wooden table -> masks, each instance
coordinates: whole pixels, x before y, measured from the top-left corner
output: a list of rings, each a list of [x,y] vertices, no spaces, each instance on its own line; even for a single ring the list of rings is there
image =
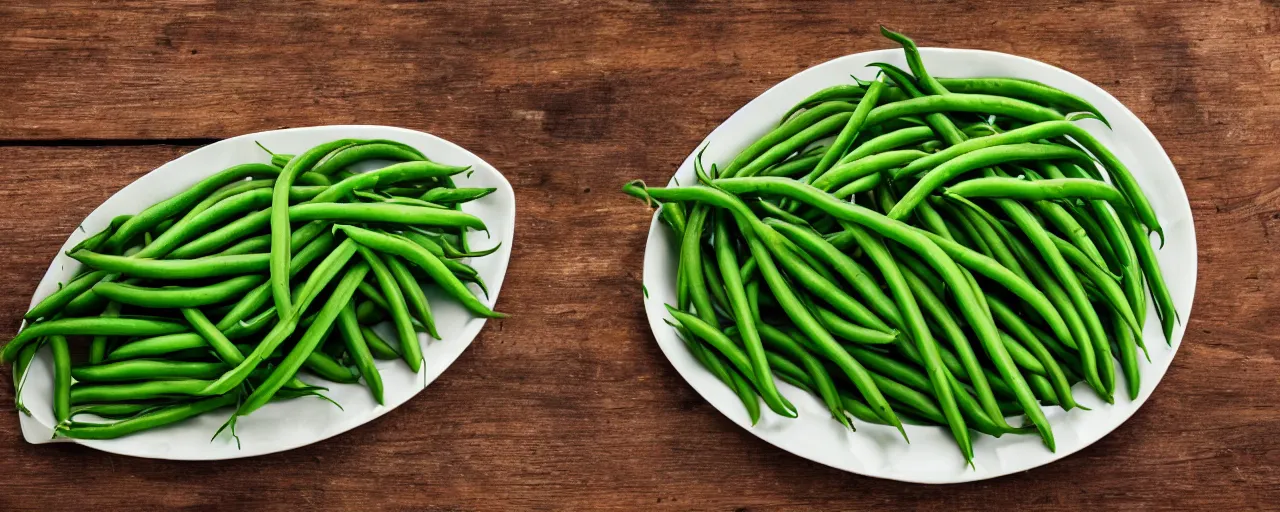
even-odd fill
[[[1038,508],[1255,508],[1280,506],[1280,334],[1280,257],[1280,157],[1275,140],[1280,131],[1280,9],[1273,1],[1158,2],[1147,6],[1050,0],[1032,8],[997,1],[743,3],[728,5],[672,1],[370,3],[347,1],[254,7],[248,2],[67,2],[0,9],[0,330],[12,334],[47,263],[79,220],[115,191],[164,162],[220,138],[282,127],[351,123],[396,125],[439,134],[479,154],[507,174],[519,199],[517,239],[500,305],[512,318],[491,322],[466,354],[427,392],[370,425],[313,446],[249,460],[185,464],[114,456],[71,445],[32,446],[22,441],[14,414],[0,414],[0,508],[170,507],[507,509]],[[1199,234],[1199,293],[1181,352],[1155,395],[1138,414],[1101,442],[1049,466],[992,481],[945,487],[909,485],[854,476],[789,455],[734,426],[706,403],[676,374],[653,342],[640,303],[640,267],[650,212],[618,189],[632,177],[662,183],[703,136],[748,100],[796,71],[844,54],[893,46],[875,32],[878,22],[900,29],[924,45],[988,49],[1026,56],[1065,68],[1109,90],[1145,121],[1171,155],[1190,196]],[[0,404],[13,399],[8,385],[0,386]]]

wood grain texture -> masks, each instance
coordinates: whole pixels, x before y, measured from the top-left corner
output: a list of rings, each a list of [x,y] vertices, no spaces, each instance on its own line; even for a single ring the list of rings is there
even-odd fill
[[[304,449],[242,461],[181,463],[123,458],[68,445],[31,446],[22,441],[14,415],[0,413],[0,510],[105,507],[174,508],[615,509],[1263,509],[1280,505],[1280,333],[1280,162],[1273,139],[1280,130],[1280,8],[1272,1],[1146,2],[1039,2],[1033,7],[1005,1],[740,3],[611,1],[366,3],[352,0],[295,5],[240,2],[58,2],[0,7],[0,265],[0,333],[11,334],[51,256],[84,216],[122,185],[195,146],[176,144],[282,127],[345,123],[389,124],[428,131],[459,143],[501,169],[517,189],[519,226],[501,306],[512,318],[491,322],[472,347],[425,393],[372,424]],[[891,46],[874,31],[879,22],[903,31],[923,45],[989,49],[1022,55],[1063,67],[1106,88],[1145,121],[1172,157],[1192,201],[1200,247],[1198,295],[1182,349],[1159,389],[1138,414],[1099,443],[1049,466],[987,482],[941,487],[907,485],[849,475],[784,453],[729,423],[681,381],[654,344],[640,304],[640,266],[650,212],[617,190],[629,178],[663,182],[709,130],[764,89],[801,69],[848,53]],[[0,385],[0,405],[13,399],[9,387]]]

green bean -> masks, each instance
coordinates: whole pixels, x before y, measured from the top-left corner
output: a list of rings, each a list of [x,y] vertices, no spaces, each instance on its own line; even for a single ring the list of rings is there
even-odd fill
[[[1084,320],[1088,335],[1088,342],[1082,339],[1077,344],[1085,363],[1089,365],[1089,359],[1096,354],[1096,362],[1099,366],[1099,376],[1104,389],[1110,394],[1112,386],[1108,384],[1114,372],[1111,360],[1110,348],[1098,317],[1085,295],[1083,287],[1050,236],[1022,205],[1011,200],[997,199],[996,202],[1023,232],[1044,258],[1053,274],[1062,285],[1075,308]]]
[[[968,112],[1006,117],[1029,122],[1040,122],[1064,119],[1062,115],[1050,109],[1017,99],[978,94],[954,94],[923,96],[886,104],[872,110],[866,122],[867,126],[874,126],[890,120],[913,115],[948,112]]]
[[[441,209],[451,209],[445,206],[412,197],[396,196],[388,196],[362,190],[355,190],[351,194],[358,198],[377,203],[383,202],[391,204],[398,204],[410,206],[417,206]]]
[[[391,307],[386,298],[368,281],[359,284],[357,291],[370,300],[371,306],[375,306],[383,311],[387,312],[391,312]],[[426,326],[421,323],[418,319],[414,318],[410,315],[410,322],[414,329],[419,332],[427,332]]]
[[[881,173],[877,173],[861,177],[851,182],[837,190],[833,195],[839,198],[847,198],[859,193],[870,191],[883,182],[885,176]]]
[[[936,244],[950,257],[967,268],[984,276],[1000,284],[1033,308],[1046,323],[1058,338],[1071,346],[1075,346],[1072,335],[1067,323],[1046,294],[1030,284],[1027,280],[1014,273],[995,260],[934,234],[918,230]]]
[[[374,331],[370,327],[361,326],[360,330],[362,337],[368,346],[369,350],[374,357],[385,360],[392,359],[399,359],[400,355],[384,340]]]
[[[420,197],[421,200],[442,204],[451,204],[468,202],[480,199],[489,195],[497,190],[496,188],[434,188],[429,190]]]
[[[902,166],[928,154],[917,150],[906,149],[882,152],[836,166],[812,182],[813,186],[826,191],[839,188],[857,179]],[[837,193],[837,197],[843,198],[849,196],[842,196]]]
[[[265,252],[269,250],[270,238],[270,234],[265,234],[258,236],[244,239],[225,249],[214,254],[216,256],[224,256],[246,254]]]
[[[188,222],[214,205],[228,198],[242,193],[271,187],[275,179],[251,179],[253,180],[238,181],[228,184],[218,189],[187,210],[183,215],[175,220],[167,220],[156,226],[161,227],[168,224],[164,231],[171,229],[173,225]]]
[[[145,209],[121,225],[106,242],[109,252],[119,253],[136,236],[151,229],[164,220],[175,215],[223,186],[251,176],[274,176],[281,172],[279,168],[267,164],[250,163],[233,166],[203,180],[192,187],[179,194]]]
[[[958,379],[962,378],[966,381],[971,381],[970,377],[957,356],[939,343],[938,348],[939,354],[948,372]],[[996,397],[1014,399],[1014,393],[1002,379],[984,367],[982,373]],[[914,345],[907,343],[900,343],[895,346],[911,361],[919,366],[924,366],[924,360]],[[931,328],[937,330],[937,325],[930,324]],[[972,387],[966,388],[966,392],[972,391]],[[975,409],[980,408],[974,400]],[[957,403],[961,403],[959,397]]]
[[[264,337],[244,361],[202,390],[199,395],[206,396],[224,394],[238,386],[287,338],[296,330],[302,313],[318,295],[321,290],[341,271],[356,252],[356,243],[351,240],[346,240],[335,249],[319,264],[306,281],[299,296],[299,300],[285,316],[284,320],[277,322],[270,332]]]
[[[990,295],[987,299],[994,317],[1001,324],[1033,354],[1045,370],[1045,375],[1064,409],[1069,410],[1078,406],[1075,402],[1070,389],[1071,385],[1065,374],[1054,357],[1045,347],[1027,325],[1006,305],[1000,299]]]
[[[840,395],[841,404],[847,412],[857,419],[870,423],[891,426],[886,423],[875,415],[874,411],[868,405],[845,394]],[[903,420],[909,423],[914,420],[908,419]]]
[[[838,162],[837,166],[847,164],[867,157],[872,155],[923,142],[934,138],[934,130],[928,126],[913,126],[892,131],[875,137],[854,148]]]
[[[374,361],[373,356],[358,323],[355,308],[349,301],[338,314],[338,327],[348,352],[350,353],[355,364],[378,404],[384,404],[384,394],[382,381]]]
[[[840,413],[841,407],[838,394],[834,383],[820,361],[784,332],[757,320],[756,326],[764,343],[794,360],[800,361],[812,382],[812,386],[836,419],[845,425],[851,427],[845,417]]]
[[[712,257],[703,257],[700,267],[709,292],[713,301],[713,305],[726,313],[732,310],[727,293],[716,262]]]
[[[886,332],[868,328],[852,323],[836,313],[815,304],[809,299],[802,300],[820,324],[832,334],[843,339],[857,343],[875,345],[891,344],[899,340],[897,331]]]
[[[1137,356],[1137,345],[1135,341],[1134,331],[1115,315],[1112,315],[1112,331],[1115,336],[1121,369],[1126,381],[1126,391],[1131,401],[1137,400],[1141,388],[1140,373]]]
[[[467,171],[469,167],[450,166],[427,161],[413,161],[395,164],[367,172],[356,174],[331,186],[310,201],[314,203],[326,203],[336,201],[353,192],[405,181],[409,181],[450,176]]]
[[[1101,270],[1109,274],[1111,278],[1118,281],[1121,277],[1109,271],[1106,260],[1092,238],[1086,230],[1066,208],[1056,202],[1044,201],[1037,201],[1032,204],[1046,221],[1063,233],[1070,242]],[[1106,241],[1102,238],[1101,243]]]
[[[456,259],[481,257],[486,256],[495,252],[501,247],[501,240],[491,248],[477,251],[463,251],[456,247],[446,238],[442,238],[441,245],[445,253],[446,257]]]
[[[872,371],[883,374],[886,378],[928,395],[936,401],[936,397],[929,379],[908,365],[877,352],[855,347],[846,346],[847,350]],[[948,380],[957,399],[957,404],[966,404],[960,407],[967,417],[974,419],[973,426],[975,430],[998,438],[1005,433],[1017,430],[1004,423],[1002,416],[999,424],[994,423],[967,394],[961,385],[948,373]],[[945,415],[938,416],[945,422]]]
[[[71,251],[86,249],[95,251],[102,247],[113,233],[122,225],[133,217],[132,215],[121,215],[113,218],[105,229],[80,241]]]
[[[757,331],[754,318],[750,309],[745,289],[740,276],[740,268],[735,251],[731,245],[726,216],[721,214],[715,218],[714,235],[713,239],[715,256],[735,324],[741,333],[743,344],[750,362],[750,368],[742,371],[754,373],[754,380],[766,405],[777,414],[787,417],[796,417],[796,408],[777,391],[765,353],[760,335]],[[694,262],[702,260],[699,254],[692,254],[699,257]],[[695,239],[693,243],[700,244],[700,240]]]
[[[749,163],[741,167],[733,176],[741,176],[748,177],[757,175],[773,165],[781,161],[787,156],[800,150],[812,143],[836,132],[846,125],[852,116],[852,112],[841,112],[830,116],[807,127],[783,141],[769,148]],[[730,176],[727,169],[724,176]],[[779,129],[786,129],[786,125]]]
[[[1046,444],[1053,448],[1053,439],[1047,420],[1035,404],[1034,398],[1000,342],[990,317],[970,306],[977,300],[956,263],[927,237],[901,223],[857,205],[842,202],[815,188],[782,178],[759,178],[717,179],[714,184],[727,193],[761,193],[785,196],[823,210],[840,220],[862,224],[884,236],[891,238],[924,255],[944,277],[962,305],[962,310],[1000,371],[1013,388],[1029,417],[1036,426]],[[942,369],[939,362],[934,368]]]
[[[397,256],[387,256],[385,260],[388,268],[398,284],[408,305],[417,316],[429,335],[435,339],[441,339],[435,325],[427,299],[420,286],[406,265]]]
[[[836,114],[852,112],[856,107],[852,104],[841,101],[829,101],[810,109],[793,119],[774,129],[740,152],[729,165],[722,170],[722,177],[731,177],[737,175],[739,170],[756,159],[762,154],[813,125]]]
[[[1039,374],[1028,374],[1028,384],[1032,387],[1033,391],[1043,404],[1054,405],[1059,405],[1059,398],[1053,387],[1045,377]]]
[[[1074,198],[1100,200],[1106,201],[1118,207],[1126,206],[1127,202],[1118,190],[1104,182],[1087,179],[1074,178],[1046,179],[1032,181],[1015,178],[1001,177],[986,177],[967,180],[951,187],[945,188],[944,192],[970,198],[979,197],[997,197],[1024,200],[1050,200]]]
[[[216,325],[219,330],[224,332],[238,324],[245,318],[256,311],[268,301],[270,292],[269,283],[264,282],[254,289],[244,295]],[[300,271],[322,255],[330,254],[336,243],[334,237],[329,233],[321,233],[317,238],[303,246],[301,240],[294,247],[301,246],[291,261],[290,266],[291,277]]]
[[[170,424],[226,406],[234,405],[239,397],[234,393],[192,402],[165,407],[113,423],[102,424],[75,422],[60,423],[55,429],[55,434],[63,437],[79,439],[112,439],[140,431]]]
[[[955,144],[965,139],[965,135],[943,114],[938,112],[931,112],[926,114],[925,121],[944,143]],[[895,66],[885,63],[872,63],[870,66],[874,66],[894,80],[904,94],[904,98],[921,98],[927,96],[924,92],[920,91],[912,77],[906,72]]]
[[[782,118],[779,124],[784,124],[798,111],[807,108],[806,105],[834,100],[838,100],[853,99],[863,95],[865,91],[864,87],[854,84],[838,84],[818,91],[805,98],[790,109]]]
[[[668,305],[667,309],[674,319],[678,327],[685,330],[708,344],[722,354],[731,365],[746,376],[753,386],[758,384],[754,381],[754,373],[750,359],[740,348],[719,329],[694,315],[680,311]]]
[[[1117,255],[1117,248],[1111,245],[1111,239],[1105,232],[1102,226],[1095,217],[1093,212],[1085,211],[1081,207],[1070,202],[1061,203],[1062,208],[1083,231],[1083,235],[1088,241],[1093,243],[1100,257],[1104,269],[1114,276],[1118,276],[1117,281],[1122,277],[1123,268],[1125,264],[1120,262],[1121,257]],[[1065,226],[1058,226],[1060,231]]]
[[[194,279],[261,272],[267,268],[267,253],[226,256],[212,256],[194,260],[156,260],[132,258],[103,254],[82,250],[68,255],[73,258],[90,267],[130,276],[157,279]]]
[[[362,142],[354,139],[341,139],[314,147],[292,159],[280,173],[273,186],[269,212],[270,232],[272,236],[270,256],[270,279],[272,294],[278,315],[282,323],[292,308],[289,285],[289,260],[292,252],[290,244],[290,213],[288,193],[296,177],[309,171],[330,152],[353,143]]]
[[[758,200],[752,204],[764,213],[759,217],[766,218],[776,218],[791,223],[801,225],[808,226],[808,222],[792,213],[771,202],[762,200]]]
[[[252,289],[264,281],[263,276],[255,274],[236,277],[209,285],[193,287],[171,287],[155,288],[111,282],[102,282],[94,286],[93,292],[105,298],[124,304],[152,308],[172,308],[197,307],[226,302]]]
[[[447,258],[442,243],[420,232],[410,230],[405,232],[401,235],[417,244],[430,252],[438,258]]]
[[[1109,124],[1099,111],[1085,100],[1069,93],[1043,84],[1012,78],[990,77],[978,78],[940,78],[936,80],[951,92],[962,93],[988,94],[1018,98],[1046,106],[1059,107],[1092,113],[1109,128]]]
[[[767,352],[766,356],[771,368],[775,368],[775,375],[782,381],[792,385],[811,395],[818,395],[818,392],[814,390],[812,381],[798,366],[781,356],[775,353]],[[833,417],[839,414],[844,414],[841,407],[840,412],[832,411]]]
[[[856,290],[869,304],[876,314],[887,320],[889,324],[899,329],[904,329],[904,323],[897,308],[891,299],[881,291],[878,284],[862,266],[831,243],[816,233],[781,221],[768,219],[764,222],[811,254],[817,257],[830,266]]]
[[[682,326],[668,320],[663,320],[669,325],[674,327],[690,352],[705,368],[737,395],[747,411],[751,424],[755,425],[759,420],[760,416],[759,400],[753,387],[741,374],[727,366],[715,352],[697,339],[694,335]]]
[[[904,53],[910,69],[922,86],[928,93],[936,95],[944,95],[950,92],[927,72],[914,41],[902,34],[890,30],[882,25],[879,30],[883,36],[903,46]]]
[[[1121,268],[1121,274],[1126,273],[1125,269],[1130,268],[1136,258],[1129,239],[1118,217],[1118,210],[1112,208],[1105,201],[1095,200],[1088,203],[1098,222],[1099,228],[1112,248]],[[1074,177],[1086,177],[1078,166],[1066,166],[1078,174]],[[1137,302],[1134,302],[1136,311],[1140,310],[1145,313],[1145,304],[1141,307],[1136,307]],[[1137,293],[1138,300],[1145,300],[1145,293]]]
[[[487,230],[486,226],[478,217],[457,211],[382,203],[378,204],[364,203],[310,203],[289,207],[289,215],[293,221],[316,220],[329,220],[353,222],[390,222],[397,223],[470,228],[480,230]]]
[[[783,309],[823,351],[823,355],[829,358],[857,384],[860,391],[888,422],[900,425],[892,410],[858,363],[841,350],[831,336],[803,306],[788,286],[775,266],[767,248],[754,236],[748,236],[748,243],[762,275]],[[743,202],[719,189],[704,187],[683,187],[675,189],[646,189],[644,193],[662,200],[695,200],[713,203],[730,209],[736,216],[740,216],[739,223],[750,221],[751,231],[758,233],[772,233],[772,236],[779,237],[772,229],[757,220]],[[772,180],[791,181],[781,178],[753,178],[745,181]],[[643,184],[630,183],[627,187],[637,187]],[[720,182],[732,182],[744,180],[716,180]],[[900,431],[905,437],[905,431],[899,426]]]
[[[1143,224],[1160,235],[1163,243],[1163,232],[1148,201],[1130,172],[1107,148],[1087,131],[1068,121],[1054,120],[1035,124],[992,136],[973,139],[955,145],[948,149],[913,162],[894,177],[908,176],[932,168],[966,153],[979,149],[1002,145],[1031,142],[1068,136],[1082,146],[1101,162],[1114,182],[1140,218]]]
[[[1083,153],[1071,148],[1048,144],[1023,143],[979,149],[956,157],[928,171],[902,198],[888,215],[892,219],[899,220],[905,217],[918,204],[943,184],[966,172],[1003,163],[1016,161],[1087,158]],[[955,190],[955,186],[946,190]]]
[[[249,414],[266,403],[293,377],[329,330],[342,309],[348,304],[357,286],[364,278],[370,268],[367,263],[358,263],[346,272],[318,314],[316,320],[288,354],[271,372],[269,376],[245,399],[232,417],[232,423],[236,417]]]
[[[24,318],[30,321],[50,316],[90,289],[110,273],[104,271],[93,271],[75,278],[70,282],[44,299],[25,314]]]
[[[178,333],[144,338],[124,344],[109,353],[106,358],[107,362],[163,355],[184,350],[208,346],[207,342],[198,333],[182,332]]]
[[[88,360],[90,364],[97,364],[102,362],[105,357],[109,338],[106,336],[95,336],[91,339],[89,351]],[[118,317],[121,310],[121,304],[116,302],[109,302],[100,316],[105,317]]]
[[[1099,267],[1082,252],[1069,242],[1050,234],[1050,238],[1068,262],[1074,267],[1080,270],[1097,288],[1106,302],[1120,315],[1121,319],[1137,336],[1141,338],[1141,326],[1137,321],[1128,301],[1115,278]]]
[[[70,375],[80,382],[112,382],[169,379],[211,379],[218,376],[228,368],[225,364],[214,362],[185,362],[149,359],[133,359],[133,360],[114,362],[90,366],[72,368]]]
[[[182,312],[185,318],[192,327],[214,351],[218,358],[228,365],[232,366],[240,364],[244,360],[244,356],[230,341],[200,310],[193,308],[184,308]],[[214,375],[206,378],[213,378],[218,375]]]
[[[420,342],[410,322],[411,317],[404,298],[404,292],[384,260],[372,250],[360,244],[357,248],[363,259],[367,262],[380,286],[389,308],[400,342],[400,347],[405,361],[415,373],[421,369],[423,363]]]
[[[370,160],[393,160],[408,161],[421,160],[421,156],[396,145],[377,143],[366,143],[353,145],[333,151],[324,161],[317,164],[310,172],[321,175],[328,175],[358,162]]]
[[[790,177],[802,173],[806,173],[814,169],[824,155],[820,154],[796,157],[778,164],[763,171],[760,175],[769,176],[781,176]]]
[[[859,342],[870,343],[891,343],[896,336],[894,330],[863,305],[831,282],[820,275],[799,259],[794,252],[779,244],[765,243],[775,255],[787,274],[806,290],[836,308],[843,315],[867,327],[864,333],[868,336],[860,336]],[[889,336],[876,336],[877,331]]]
[[[84,414],[90,414],[105,418],[126,419],[141,414],[163,406],[163,403],[145,402],[139,403],[122,403],[88,404],[78,405],[70,408],[69,418]]]
[[[181,332],[186,330],[186,326],[178,323],[155,319],[135,317],[96,317],[92,318],[61,318],[29,325],[15,336],[0,353],[0,362],[12,363],[25,345],[40,338],[56,335],[68,336],[75,335],[142,336],[151,336]]]
[[[461,302],[464,307],[476,315],[491,318],[504,318],[504,314],[495,312],[475,298],[462,282],[457,279],[439,259],[426,250],[406,239],[386,235],[348,225],[336,225],[335,229],[343,231],[346,235],[361,244],[377,250],[402,257],[421,268],[448,294]]]
[[[255,210],[269,204],[271,194],[266,189],[245,192],[226,198],[188,220],[180,221],[162,234],[136,254],[134,258],[162,258],[195,235],[200,234],[229,219],[238,218],[246,212]]]
[[[1171,343],[1173,327],[1178,316],[1167,286],[1164,280],[1147,236],[1142,230],[1136,219],[1127,215],[1121,215],[1120,220],[1131,240],[1137,256],[1137,260],[1145,276],[1155,302],[1156,308],[1166,340]]]
[[[731,367],[724,368],[729,381],[732,382],[731,389],[735,391],[744,405],[748,412],[748,416],[752,425],[758,424],[760,416],[760,409],[757,396],[752,389],[752,385],[744,375],[737,370]],[[708,353],[708,358],[714,358],[719,356]]]
[[[167,380],[154,380],[126,383],[100,384],[78,384],[70,388],[70,399],[72,404],[142,400],[178,396],[191,396],[198,395],[201,390],[212,381],[196,379],[169,379]]]
[[[30,417],[30,412],[23,404],[21,398],[27,372],[31,363],[42,344],[40,341],[35,343],[29,343],[20,350],[14,364],[12,375],[14,386],[14,399],[16,409]]]
[[[53,357],[54,382],[53,391],[53,409],[55,421],[59,423],[68,419],[71,400],[70,396],[71,382],[71,366],[68,342],[65,336],[59,334],[49,335],[48,339]]]
[[[875,409],[881,418],[897,427],[902,435],[906,437],[905,431],[897,417],[875,384],[861,365],[840,348],[837,342],[803,306],[793,292],[784,281],[781,274],[774,265],[769,252],[759,240],[753,237],[747,237],[751,250],[757,261],[761,274],[769,288],[787,315],[815,344],[823,356],[829,359],[848,376],[862,394]]]
[[[868,371],[870,378],[875,385],[884,390],[885,395],[895,400],[930,421],[940,425],[946,425],[948,421],[933,398],[923,393],[916,391],[893,380],[874,372]],[[970,461],[972,456],[966,453],[966,461]]]
[[[349,384],[358,383],[359,375],[340,363],[334,358],[320,350],[315,350],[304,357],[303,367],[320,377],[333,382]]]
[[[876,105],[881,92],[884,87],[884,82],[881,78],[870,85],[847,122],[815,168],[802,180],[807,183],[812,183],[834,165],[838,160],[844,156],[862,129],[865,121],[872,108]]]
[[[268,227],[270,212],[269,208],[243,216],[216,229],[204,233],[198,237],[173,250],[167,254],[167,258],[194,258],[210,254],[225,246]],[[305,235],[312,229],[307,225],[291,234],[290,245],[292,251],[293,238]]]
[[[899,272],[918,304],[933,317],[944,338],[948,340],[954,349],[958,360],[973,387],[981,408],[1000,428],[1008,428],[1001,415],[989,382],[985,377],[976,355],[959,325],[939,298],[924,283],[916,273],[906,268],[899,267]]]

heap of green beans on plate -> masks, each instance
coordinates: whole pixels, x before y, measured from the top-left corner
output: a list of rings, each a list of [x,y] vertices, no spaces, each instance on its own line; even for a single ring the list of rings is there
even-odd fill
[[[1112,404],[1119,370],[1130,398],[1138,395],[1148,288],[1167,341],[1178,318],[1156,260],[1149,233],[1164,237],[1153,209],[1124,163],[1074,120],[1086,118],[1107,122],[1086,100],[1047,85],[1014,78],[947,79],[930,77],[912,40],[883,28],[882,34],[903,46],[910,71],[880,63],[875,81],[838,85],[816,92],[785,115],[781,123],[722,166],[694,163],[698,182],[657,189],[632,181],[623,190],[660,208],[660,220],[680,237],[676,305],[668,305],[670,320],[695,358],[742,399],[753,423],[760,417],[760,400],[775,414],[796,418],[796,408],[776,389],[775,378],[818,396],[836,420],[852,428],[849,418],[896,427],[906,437],[903,423],[945,426],[970,464],[973,454],[971,431],[986,435],[1037,434],[1051,451],[1055,440],[1042,406],[1078,407],[1071,387],[1080,381],[1105,401]]]
[[[472,283],[487,295],[482,279],[464,260],[489,254],[497,249],[470,250],[466,234],[487,228],[480,218],[461,211],[460,204],[488,195],[493,189],[456,188],[451,177],[470,169],[433,162],[415,148],[395,141],[345,139],[324,143],[298,155],[272,154],[271,163],[247,163],[230,167],[137,214],[116,217],[105,230],[82,241],[67,254],[84,265],[78,275],[25,314],[28,325],[0,351],[2,361],[15,363],[14,379],[20,393],[26,371],[40,346],[49,345],[53,356],[55,436],[84,439],[109,439],[172,423],[223,407],[237,407],[228,425],[272,401],[322,394],[325,388],[305,383],[297,377],[303,371],[335,383],[363,383],[381,404],[384,390],[374,359],[400,359],[417,372],[424,364],[418,332],[440,339],[423,286],[431,282],[473,315],[499,317],[467,288]],[[354,173],[354,165],[377,160],[395,162],[375,170]],[[394,335],[385,340],[372,326],[389,319]]]

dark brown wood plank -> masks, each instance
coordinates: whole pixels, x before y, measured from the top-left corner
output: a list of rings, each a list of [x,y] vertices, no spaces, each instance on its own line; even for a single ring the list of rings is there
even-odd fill
[[[431,131],[461,144],[500,168],[514,184],[519,202],[517,240],[500,306],[514,316],[490,324],[464,356],[427,392],[370,425],[308,448],[243,461],[180,463],[122,458],[72,446],[31,446],[22,441],[13,416],[0,415],[0,509],[111,506],[155,507],[557,509],[1093,508],[1260,509],[1280,504],[1280,428],[1276,317],[1280,317],[1280,247],[1271,230],[1280,228],[1280,162],[1271,139],[1279,132],[1277,6],[1267,2],[1042,3],[1030,8],[995,1],[913,3],[864,1],[855,3],[475,2],[370,5],[344,2],[259,7],[239,2],[56,3],[48,7],[0,6],[0,140],[217,138],[285,126],[343,123],[389,124]],[[1159,390],[1134,418],[1092,447],[1044,468],[987,482],[947,487],[915,486],[857,477],[811,463],[771,447],[722,418],[683,382],[655,347],[640,305],[640,267],[649,211],[616,191],[629,178],[663,182],[706,132],[759,92],[798,70],[847,53],[890,46],[873,30],[879,21],[903,30],[923,45],[982,48],[1020,54],[1064,67],[1107,88],[1149,125],[1178,167],[1196,214],[1200,253],[1198,296],[1183,347]],[[191,147],[0,147],[0,334],[11,335],[47,262],[80,219],[116,189]],[[12,399],[9,386],[0,386],[0,404]]]

